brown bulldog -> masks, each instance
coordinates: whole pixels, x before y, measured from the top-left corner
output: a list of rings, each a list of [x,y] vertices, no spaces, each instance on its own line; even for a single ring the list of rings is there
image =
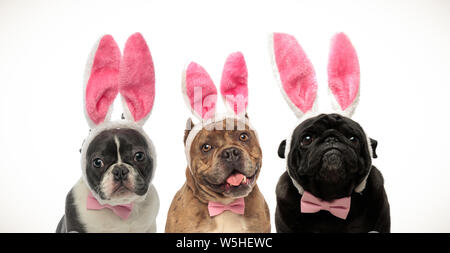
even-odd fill
[[[201,129],[192,142],[189,155],[191,159],[190,164],[186,170],[186,182],[176,194],[169,209],[165,232],[192,232],[270,232],[270,219],[268,207],[256,183],[262,163],[262,154],[256,134],[247,124],[244,130],[237,130],[237,121],[233,120],[235,127],[231,130],[214,130]],[[243,216],[230,211],[225,211],[218,215],[211,217],[208,208],[209,201],[228,204],[239,198],[244,198],[245,210]],[[226,129],[226,119],[213,124],[220,124]],[[190,130],[186,130],[184,139],[185,143]]]
[[[256,133],[250,125],[246,112],[248,98],[247,77],[247,68],[242,54],[238,52],[230,55],[225,64],[222,76],[220,91],[225,100],[228,111],[227,116],[217,117],[215,113],[217,91],[215,86],[208,74],[201,66],[193,62],[189,64],[183,73],[182,89],[185,100],[194,115],[200,119],[200,123],[194,125],[189,119],[184,138],[186,156],[188,163],[186,171],[186,182],[176,194],[168,212],[165,232],[270,232],[270,219],[268,207],[256,184],[262,163],[262,154]]]

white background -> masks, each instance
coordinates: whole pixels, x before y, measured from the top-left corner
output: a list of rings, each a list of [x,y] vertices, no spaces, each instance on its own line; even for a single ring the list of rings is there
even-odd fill
[[[53,232],[64,211],[65,196],[81,175],[79,149],[88,132],[82,105],[82,86],[85,63],[92,46],[103,33],[112,34],[122,49],[127,37],[138,30],[144,35],[152,52],[156,74],[156,98],[153,113],[144,128],[153,140],[158,154],[158,164],[154,182],[162,201],[158,218],[158,232],[163,232],[168,208],[175,193],[184,183],[186,164],[182,139],[186,119],[191,115],[184,103],[180,90],[182,67],[191,59],[206,67],[217,86],[225,59],[229,53],[240,49],[245,55],[249,72],[249,116],[259,134],[264,156],[262,170],[258,183],[269,205],[272,217],[276,206],[275,189],[278,178],[285,170],[285,161],[277,157],[278,144],[292,131],[296,119],[281,96],[271,69],[267,45],[267,34],[274,31],[285,32],[295,35],[314,64],[319,84],[320,105],[325,109],[329,108],[326,71],[329,41],[334,32],[343,31],[350,37],[359,55],[361,70],[361,101],[354,117],[378,143],[378,157],[374,163],[383,173],[390,203],[393,232],[450,232],[450,135],[450,1],[167,1],[1,1],[0,8],[0,232]],[[116,119],[121,111],[115,111]]]

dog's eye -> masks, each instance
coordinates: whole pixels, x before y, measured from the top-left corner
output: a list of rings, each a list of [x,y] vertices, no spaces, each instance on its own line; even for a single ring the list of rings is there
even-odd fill
[[[348,139],[353,143],[357,143],[358,142],[358,138],[354,136],[350,136]]]
[[[145,160],[145,154],[142,152],[137,152],[135,155],[134,160],[137,161],[141,161]]]
[[[201,149],[202,149],[203,152],[209,152],[212,148],[212,146],[208,144],[203,144]]]
[[[97,158],[93,160],[93,166],[96,168],[100,168],[104,166],[104,165],[103,161],[99,158]]]
[[[248,140],[249,138],[248,134],[246,133],[241,133],[239,137],[240,141],[243,141],[244,142]]]
[[[305,135],[307,136],[304,136],[301,142],[302,147],[303,146],[306,146],[311,144],[313,140],[313,137],[309,135]]]

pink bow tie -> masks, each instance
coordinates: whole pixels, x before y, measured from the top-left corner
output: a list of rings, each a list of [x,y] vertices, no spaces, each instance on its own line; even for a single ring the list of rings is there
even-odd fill
[[[118,216],[122,219],[126,220],[130,216],[132,209],[133,205],[132,203],[123,205],[118,205],[112,206],[107,204],[103,205],[101,205],[91,192],[89,192],[86,206],[88,210],[98,210],[106,208],[110,209]]]
[[[232,203],[225,205],[217,202],[209,201],[208,206],[209,215],[212,217],[220,214],[227,210],[237,214],[243,215],[245,210],[245,205],[244,198],[239,198],[232,202]]]
[[[342,219],[346,219],[350,209],[351,197],[347,197],[336,199],[330,202],[321,200],[310,193],[306,191],[302,194],[301,203],[301,213],[315,213],[321,210],[325,210],[328,211],[335,216]]]

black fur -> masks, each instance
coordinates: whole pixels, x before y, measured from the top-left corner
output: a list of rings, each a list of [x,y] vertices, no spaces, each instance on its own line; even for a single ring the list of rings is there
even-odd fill
[[[376,158],[378,157],[376,153],[376,150],[378,143],[377,141],[371,138],[370,139],[370,144],[372,148],[373,153],[373,157]]]
[[[82,233],[86,232],[85,227],[80,221],[78,213],[76,209],[76,204],[75,206],[72,190],[68,193],[68,194],[66,198],[65,210],[65,214],[61,219],[56,230],[56,233],[60,233],[77,232]]]
[[[390,218],[389,205],[383,184],[383,178],[379,170],[372,166],[368,145],[372,146],[374,158],[377,141],[371,139],[371,143],[369,144],[363,130],[359,124],[348,118],[335,114],[323,114],[316,117],[306,120],[295,129],[291,140],[290,150],[287,159],[289,174],[286,172],[281,176],[276,189],[277,203],[275,218],[276,227],[278,232],[367,232],[371,231],[390,232]],[[322,211],[315,213],[301,213],[300,206],[301,195],[293,184],[292,179],[299,183],[304,189],[321,199],[329,201],[333,199],[351,196],[351,204],[350,211],[346,220],[341,219],[326,211]],[[370,171],[365,189],[362,193],[354,193],[355,187],[361,183]],[[286,143],[284,140],[280,145],[278,155],[284,159]],[[305,136],[311,136],[313,141],[304,143]],[[351,137],[356,137],[358,141],[350,141]]]
[[[281,158],[285,158],[285,152],[286,144],[286,140],[283,140],[280,144],[278,150],[278,156]]]

